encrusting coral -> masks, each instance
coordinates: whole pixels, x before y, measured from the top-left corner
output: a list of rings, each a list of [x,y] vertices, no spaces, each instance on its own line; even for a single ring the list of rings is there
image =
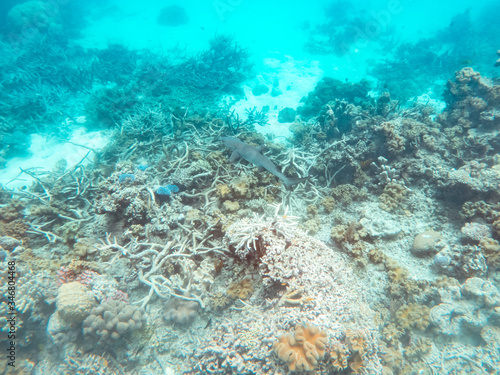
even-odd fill
[[[320,331],[318,327],[307,323],[304,325],[297,325],[293,334],[288,334],[280,336],[277,343],[273,344],[273,350],[281,360],[285,362],[291,371],[312,371],[317,367],[320,360],[324,358],[327,342],[327,336],[326,332]]]

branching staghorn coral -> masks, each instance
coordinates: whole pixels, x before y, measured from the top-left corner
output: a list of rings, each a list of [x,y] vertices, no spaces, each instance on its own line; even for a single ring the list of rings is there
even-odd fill
[[[242,219],[229,227],[226,231],[226,235],[225,240],[229,246],[234,248],[236,253],[240,258],[244,258],[247,254],[252,253],[256,254],[259,252],[260,244],[259,245],[260,234],[265,228],[274,227],[279,232],[290,230],[297,222],[298,217],[287,215],[288,211],[288,206],[284,211],[283,215],[278,215],[282,205],[274,205],[275,210],[273,215],[268,218],[266,214],[259,216],[255,214],[251,219]]]
[[[200,296],[194,293],[191,283],[193,274],[200,267],[191,259],[195,256],[199,256],[214,252],[223,253],[224,248],[220,246],[214,246],[210,241],[211,236],[203,236],[194,229],[190,230],[185,229],[189,234],[183,238],[177,237],[165,244],[142,242],[133,239],[123,246],[119,244],[108,235],[102,245],[98,247],[99,251],[115,250],[115,254],[107,264],[108,268],[121,257],[125,257],[133,261],[137,269],[140,282],[150,288],[148,294],[138,302],[144,308],[154,295],[164,299],[175,297],[185,300],[198,302],[203,309],[204,304]],[[168,261],[180,264],[183,272],[182,278],[187,279],[186,285],[172,277],[168,278],[162,275],[162,269]],[[190,266],[186,267],[186,262],[190,262]]]
[[[91,152],[96,150],[89,150],[83,158],[73,167],[67,169],[64,162],[59,163],[55,171],[51,172],[40,171],[35,169],[22,169],[20,175],[27,174],[35,181],[29,189],[13,191],[11,193],[28,201],[28,224],[31,230],[26,232],[45,236],[50,243],[65,240],[59,231],[64,232],[64,224],[79,226],[83,223],[91,220],[87,211],[92,205],[90,201],[95,189],[96,182],[84,163],[88,158]]]

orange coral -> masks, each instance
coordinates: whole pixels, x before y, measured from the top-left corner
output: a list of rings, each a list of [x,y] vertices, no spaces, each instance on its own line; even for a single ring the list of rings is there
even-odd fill
[[[319,360],[324,358],[327,341],[327,336],[326,332],[320,331],[318,327],[308,323],[304,325],[297,325],[293,334],[288,334],[280,336],[277,342],[273,345],[273,349],[277,356],[288,365],[289,370],[294,371],[313,371],[318,365]]]

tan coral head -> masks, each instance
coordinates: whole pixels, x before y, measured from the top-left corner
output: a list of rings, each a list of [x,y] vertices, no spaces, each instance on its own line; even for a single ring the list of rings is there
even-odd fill
[[[293,333],[280,336],[277,342],[273,345],[273,349],[277,356],[288,365],[289,370],[294,371],[312,371],[317,367],[320,360],[324,358],[328,339],[326,332],[320,331],[318,327],[307,323],[302,325],[297,325]]]

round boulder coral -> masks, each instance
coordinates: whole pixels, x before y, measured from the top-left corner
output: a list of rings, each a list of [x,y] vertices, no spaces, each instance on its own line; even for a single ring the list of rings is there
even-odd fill
[[[92,309],[97,303],[93,294],[86,286],[78,282],[70,282],[60,286],[57,301],[57,312],[65,322],[72,323],[81,323],[90,313]]]

